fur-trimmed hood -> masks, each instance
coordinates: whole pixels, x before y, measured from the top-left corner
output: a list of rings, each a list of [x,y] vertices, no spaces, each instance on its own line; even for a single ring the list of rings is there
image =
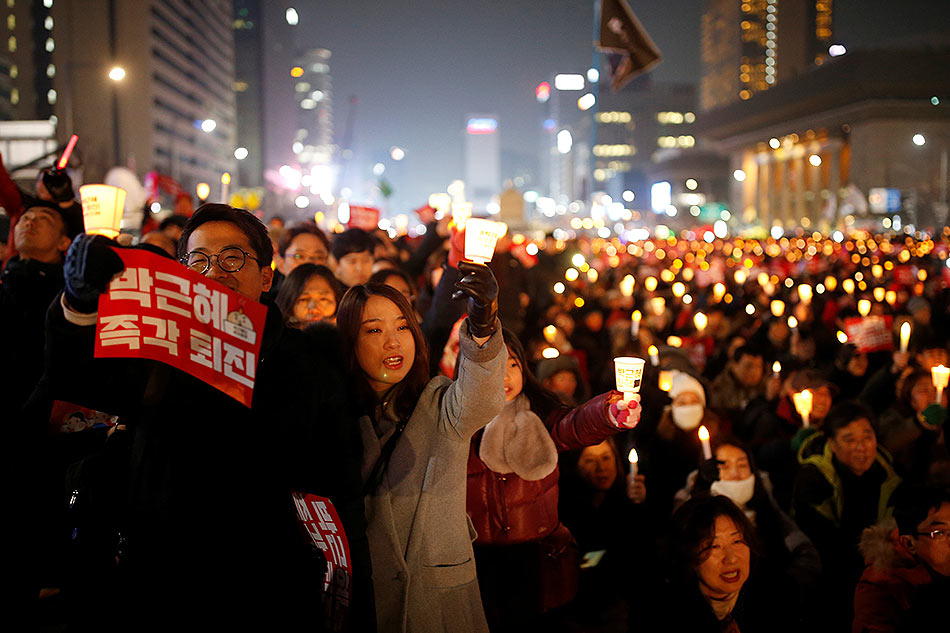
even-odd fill
[[[899,540],[899,535],[896,521],[892,516],[875,525],[863,530],[859,545],[859,549],[866,565],[882,569],[890,569],[912,567],[918,564],[911,554],[903,546]]]

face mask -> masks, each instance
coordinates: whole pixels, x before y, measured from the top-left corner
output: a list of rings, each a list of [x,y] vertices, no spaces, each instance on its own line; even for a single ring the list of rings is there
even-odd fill
[[[710,489],[713,494],[718,495],[725,496],[741,507],[745,505],[753,496],[755,483],[755,477],[752,475],[745,479],[733,481],[728,481],[718,480],[712,483]]]
[[[679,428],[685,431],[689,431],[698,427],[702,420],[704,413],[704,407],[700,404],[693,404],[689,405],[674,405],[671,407],[673,423]]]

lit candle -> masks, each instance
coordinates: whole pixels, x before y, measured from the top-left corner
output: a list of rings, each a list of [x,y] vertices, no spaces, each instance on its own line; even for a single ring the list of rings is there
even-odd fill
[[[772,366],[773,376],[778,378],[781,372],[781,364],[779,361],[775,361]]]
[[[908,349],[909,340],[911,333],[912,327],[910,321],[905,321],[900,328],[900,353],[906,353]]]
[[[633,276],[628,274],[622,280],[619,285],[622,296],[629,297],[633,295],[635,284],[635,280]]]
[[[661,391],[668,392],[672,389],[672,370],[660,370],[659,375],[658,386]]]
[[[553,325],[547,325],[543,330],[543,336],[547,342],[553,344],[556,337],[557,332],[557,328]]]
[[[724,284],[718,281],[713,287],[713,292],[715,301],[717,302],[721,301],[726,292],[726,288]]]
[[[682,338],[678,336],[672,335],[667,338],[667,344],[672,347],[678,348],[682,346],[683,342]]]
[[[809,417],[812,410],[813,395],[807,388],[801,392],[793,394],[793,400],[796,410],[802,419],[804,429],[809,427]]]
[[[709,431],[705,425],[701,425],[698,430],[698,434],[702,447],[704,458],[706,460],[712,459],[712,455]]]
[[[659,360],[658,349],[655,345],[651,345],[648,349],[648,355],[649,353],[651,363],[654,367],[659,366]]]
[[[666,308],[665,298],[661,297],[653,297],[651,300],[651,306],[653,311],[655,315],[659,316],[663,314]]]
[[[635,310],[632,314],[631,327],[631,333],[634,338],[638,337],[640,325],[642,318],[642,314],[639,310]]]
[[[810,304],[813,296],[813,291],[812,287],[808,284],[800,284],[797,289],[799,296],[800,300],[806,305]]]
[[[693,320],[694,324],[699,334],[703,334],[708,324],[708,319],[705,314],[701,312],[698,312],[694,315]]]
[[[857,308],[859,313],[862,317],[866,317],[870,313],[871,307],[871,302],[866,299],[860,299],[857,304]]]
[[[781,300],[777,299],[770,302],[770,310],[773,316],[777,318],[783,316],[785,311],[785,302]]]
[[[630,465],[630,471],[629,475],[631,483],[633,482],[638,473],[638,454],[635,448],[631,448],[628,454],[628,461]]]
[[[948,386],[948,382],[950,382],[950,368],[940,365],[932,368],[932,382],[937,391],[935,403],[942,404],[942,400],[943,390]]]
[[[790,329],[795,329],[798,325],[798,321],[796,317],[792,315],[787,318],[787,323]]]

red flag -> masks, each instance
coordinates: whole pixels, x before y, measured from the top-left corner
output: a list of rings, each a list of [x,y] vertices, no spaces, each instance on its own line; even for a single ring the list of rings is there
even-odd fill
[[[599,48],[604,51],[620,54],[616,64],[611,64],[611,88],[615,93],[637,76],[653,68],[661,59],[660,51],[635,16],[626,0],[602,0],[601,11],[601,22]]]

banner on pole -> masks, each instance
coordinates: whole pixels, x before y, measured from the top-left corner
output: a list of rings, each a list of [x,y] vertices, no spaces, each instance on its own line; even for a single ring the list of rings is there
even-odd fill
[[[615,92],[639,75],[648,71],[661,61],[661,53],[633,12],[626,0],[602,0],[599,48],[607,53],[611,77],[611,88]]]
[[[100,358],[145,358],[162,362],[196,377],[250,407],[253,395],[257,365],[267,308],[172,260],[143,250],[114,248],[126,266],[121,276],[111,282],[107,292],[100,297],[94,356]]]

